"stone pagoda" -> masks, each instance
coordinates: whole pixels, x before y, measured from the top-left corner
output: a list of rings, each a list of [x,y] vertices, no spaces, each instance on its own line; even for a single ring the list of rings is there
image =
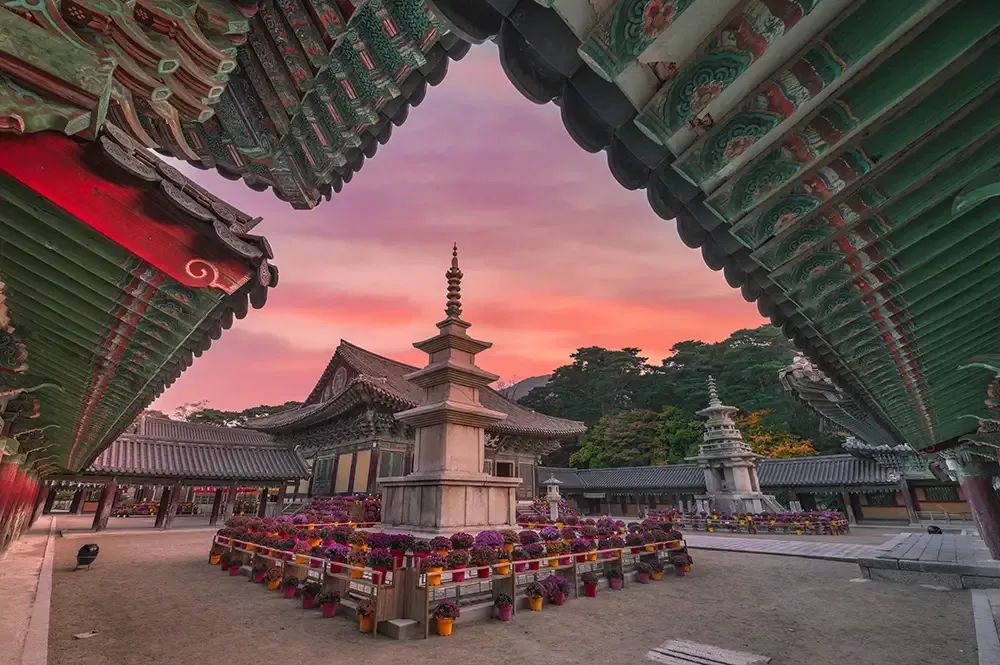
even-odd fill
[[[430,356],[427,366],[403,377],[424,389],[424,402],[418,406],[395,414],[395,418],[415,429],[413,471],[408,475],[379,479],[382,490],[382,521],[385,528],[405,530],[424,536],[453,533],[460,530],[473,532],[516,523],[515,492],[522,479],[492,476],[484,472],[486,434],[485,428],[506,418],[506,414],[485,408],[480,401],[480,392],[499,377],[476,367],[476,354],[492,347],[491,343],[474,339],[466,334],[470,324],[462,319],[461,288],[462,275],[455,244],[450,268],[446,274],[448,285],[446,318],[437,325],[439,334],[413,345]]]
[[[709,406],[696,414],[706,418],[704,434],[697,461],[704,474],[707,494],[699,497],[700,509],[706,511],[764,513],[769,503],[760,489],[756,467],[757,456],[743,440],[740,432],[732,416],[739,410],[735,407],[723,405],[719,397],[714,377],[709,377]]]

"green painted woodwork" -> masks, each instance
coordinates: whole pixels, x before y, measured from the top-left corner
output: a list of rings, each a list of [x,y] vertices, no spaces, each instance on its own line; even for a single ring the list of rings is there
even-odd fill
[[[0,7],[0,51],[21,64],[18,70],[26,65],[34,84],[31,89],[13,78],[14,68],[4,74],[5,66],[0,63],[0,132],[7,125],[20,133],[54,130],[70,134],[87,134],[94,137],[105,120],[112,88],[113,60],[103,59],[53,31],[48,31]]]
[[[27,347],[27,371],[22,374],[0,373],[0,391],[49,383],[29,395],[43,403],[36,418],[15,420],[15,432],[44,427],[50,461],[62,469],[77,470],[123,429],[163,386],[156,382],[166,368],[195,353],[222,297],[221,290],[189,290],[8,178],[0,176],[0,280],[6,284],[6,302],[15,332]]]
[[[694,183],[700,184],[717,174],[723,167],[769,135],[804,104],[810,101],[839,79],[843,73],[871,51],[879,46],[919,11],[925,3],[916,1],[901,3],[895,0],[868,0],[838,25],[819,43],[815,44],[799,59],[777,73],[736,110],[718,123],[674,164],[676,171]]]

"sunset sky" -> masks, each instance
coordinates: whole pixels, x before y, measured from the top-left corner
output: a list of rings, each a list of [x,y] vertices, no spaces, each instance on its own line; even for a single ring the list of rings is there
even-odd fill
[[[756,310],[679,240],[673,222],[662,221],[650,210],[644,192],[625,191],[608,172],[605,154],[592,155],[580,149],[564,131],[556,105],[536,106],[517,93],[500,69],[494,45],[479,46],[451,68],[443,84],[429,89],[425,100],[338,196],[310,211],[294,211],[270,192],[256,193],[242,184],[185,166],[184,172],[225,200],[264,220],[256,231],[269,237],[280,272],[280,286],[271,291],[266,307],[239,321],[152,406],[168,411],[185,402],[207,400],[214,408],[231,409],[305,399],[341,338],[405,362],[423,364],[425,356],[410,345],[437,332],[432,325],[443,317],[447,269],[453,240],[459,243],[465,319],[473,324],[470,334],[495,344],[478,358],[480,366],[510,380],[551,372],[579,346],[639,347],[657,363],[678,340],[718,341],[736,329],[763,323]]]

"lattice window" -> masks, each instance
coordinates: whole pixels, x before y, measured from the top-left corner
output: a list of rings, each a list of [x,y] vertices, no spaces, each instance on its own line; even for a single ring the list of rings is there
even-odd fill
[[[868,506],[897,506],[896,492],[890,491],[880,491],[878,492],[869,492],[865,494]]]
[[[390,477],[396,477],[404,475],[404,453],[401,451],[381,450],[379,460],[379,478]]]
[[[954,486],[933,486],[929,487],[925,487],[924,491],[928,501],[941,502],[956,502],[960,501],[958,493],[958,488]]]

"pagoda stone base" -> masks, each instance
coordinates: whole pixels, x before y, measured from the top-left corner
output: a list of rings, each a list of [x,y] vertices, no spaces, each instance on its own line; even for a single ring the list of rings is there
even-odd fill
[[[715,494],[696,497],[700,505],[708,504],[708,512],[712,511],[730,513],[750,513],[759,514],[773,511],[768,508],[763,493],[715,493]]]
[[[522,481],[517,478],[500,478],[484,474],[445,474],[413,474],[403,477],[379,479],[382,489],[382,529],[389,531],[406,531],[421,537],[432,537],[438,535],[450,535],[458,531],[474,533],[484,530],[516,526],[516,490]]]

